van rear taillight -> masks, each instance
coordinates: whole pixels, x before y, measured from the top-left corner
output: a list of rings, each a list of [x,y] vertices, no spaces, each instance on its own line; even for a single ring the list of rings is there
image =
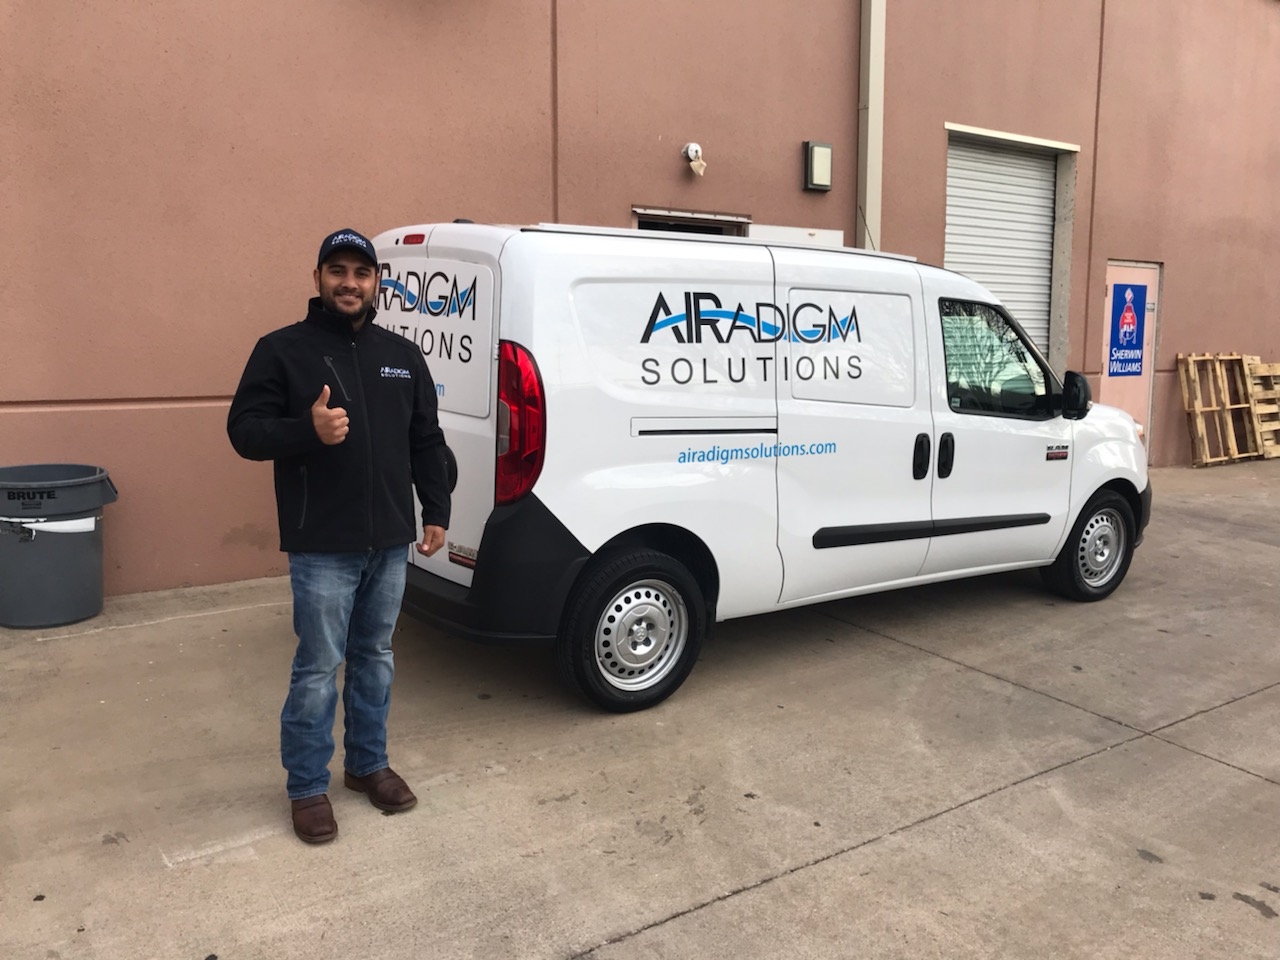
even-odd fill
[[[536,482],[543,466],[545,450],[545,397],[539,371],[532,355],[524,347],[509,341],[500,341],[498,380],[496,484],[495,500],[497,504],[513,503],[529,493]]]

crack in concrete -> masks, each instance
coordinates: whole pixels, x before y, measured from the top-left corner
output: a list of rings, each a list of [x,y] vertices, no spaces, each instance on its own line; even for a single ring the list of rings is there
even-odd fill
[[[1157,734],[1172,727],[1198,717],[1215,711],[1280,686],[1280,681],[1277,681],[1224,702],[1198,711],[1149,731],[1153,735]]]
[[[50,643],[56,641],[69,640],[111,631],[133,629],[163,624],[176,621],[241,612],[258,609],[291,605],[292,600],[283,600],[231,607],[225,607],[177,614],[153,620],[112,624],[108,624],[77,632],[33,637],[35,643]]]
[[[1237,765],[1218,757],[1214,756],[1154,734],[1148,734],[1150,738],[1177,748],[1194,755],[1221,765],[1238,772],[1261,780],[1279,787],[1280,782],[1267,776]]]
[[[821,614],[843,624],[947,662],[1056,702],[1092,716],[1118,725],[1187,752],[1280,787],[1280,782],[1264,775],[1157,735],[1161,732],[1200,716],[1205,715],[1280,686],[1280,681],[1274,682],[1249,692],[1195,712],[1150,730],[1146,730],[1116,718],[1108,716],[1045,691],[901,639],[828,613]]]
[[[1124,728],[1135,735],[1109,745],[1028,775],[876,836],[788,868],[703,901],[669,915],[608,939],[589,948],[569,955],[565,960],[585,960],[600,950],[629,940],[644,933],[777,881],[903,833],[976,803],[1036,779],[1126,745],[1148,738],[1157,740],[1237,771],[1280,786],[1277,781],[1158,736],[1158,732],[1279,686],[1279,681],[1149,731],[1019,682],[831,614],[822,613],[832,620],[1031,693]]]
[[[1140,734],[1062,762],[997,787],[878,835],[791,867],[698,903],[669,915],[608,939],[585,950],[569,955],[565,960],[584,960],[604,948],[624,942],[646,932],[700,911],[706,908],[763,887],[771,883],[906,832],[971,805],[1046,775],[1144,738],[1147,734]]]
[[[830,614],[822,614],[838,622],[916,651],[945,661],[990,678],[1046,698],[1135,732],[1146,734],[1147,731],[1121,720],[1102,714],[1049,693],[1026,685],[1010,678],[994,673],[918,645]]]

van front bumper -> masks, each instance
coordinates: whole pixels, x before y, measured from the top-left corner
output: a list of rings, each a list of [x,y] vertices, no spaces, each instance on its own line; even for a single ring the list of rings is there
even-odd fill
[[[470,588],[409,564],[403,610],[452,634],[480,642],[497,643],[547,642],[555,638],[570,589],[591,554],[533,494],[514,504],[495,508],[485,525]]]
[[[1137,536],[1134,544],[1135,548],[1142,544],[1147,526],[1151,518],[1152,506],[1152,486],[1149,479],[1148,484],[1139,496],[1141,505],[1140,516],[1136,518],[1137,526]]]

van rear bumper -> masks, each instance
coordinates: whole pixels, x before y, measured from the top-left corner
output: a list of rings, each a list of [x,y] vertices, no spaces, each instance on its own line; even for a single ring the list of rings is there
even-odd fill
[[[484,643],[539,643],[554,639],[570,589],[591,554],[533,494],[514,504],[495,508],[484,528],[471,587],[462,586],[410,564],[402,610],[451,633]]]

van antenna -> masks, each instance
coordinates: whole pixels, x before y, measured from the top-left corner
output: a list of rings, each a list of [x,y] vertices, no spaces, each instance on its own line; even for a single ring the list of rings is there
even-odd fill
[[[858,215],[862,222],[864,233],[870,245],[870,250],[878,252],[878,248],[875,240],[872,235],[865,217],[864,210],[860,204],[858,207]]]

